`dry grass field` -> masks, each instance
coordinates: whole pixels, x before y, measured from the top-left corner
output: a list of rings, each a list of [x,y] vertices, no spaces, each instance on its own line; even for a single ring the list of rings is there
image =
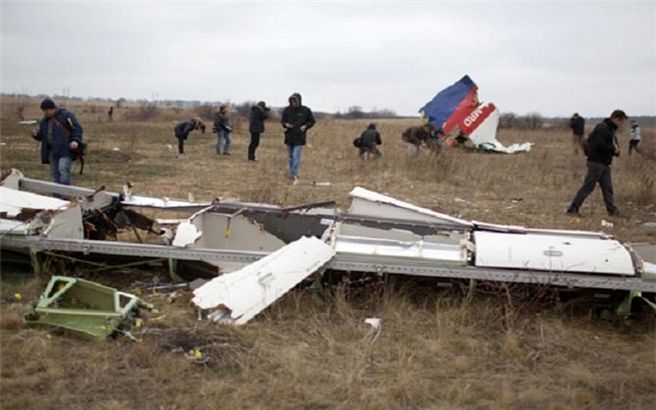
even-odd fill
[[[395,279],[368,281],[366,286],[338,286],[322,299],[308,289],[295,289],[245,327],[229,328],[199,323],[186,293],[170,304],[164,295],[145,295],[163,312],[162,320],[147,322],[139,343],[124,337],[102,343],[25,326],[21,318],[48,280],[47,276],[11,280],[3,275],[0,296],[0,408],[5,409],[190,409],[239,408],[450,409],[457,408],[512,409],[652,409],[656,400],[656,330],[653,317],[613,323],[596,318],[589,309],[560,303],[555,294],[546,291],[538,298],[522,289],[486,288],[468,297],[453,289],[440,290],[431,282]],[[449,148],[438,155],[409,158],[400,138],[401,131],[419,120],[378,120],[383,139],[382,159],[360,162],[351,143],[369,121],[323,119],[311,131],[301,164],[301,184],[291,187],[286,180],[286,155],[278,122],[269,121],[255,164],[246,161],[247,126],[239,121],[233,136],[233,156],[217,157],[214,152],[215,135],[191,133],[184,161],[176,158],[173,120],[190,118],[192,113],[165,111],[149,122],[126,122],[128,108],[117,110],[113,124],[83,105],[69,107],[82,122],[89,147],[84,176],[74,175],[74,184],[117,191],[125,181],[133,181],[137,193],[186,198],[190,192],[197,200],[225,197],[287,205],[333,199],[343,208],[349,204],[348,193],[356,184],[426,207],[470,219],[535,227],[604,230],[630,242],[656,242],[656,233],[641,224],[656,219],[656,162],[644,155],[627,156],[627,132],[619,136],[624,151],[613,167],[616,198],[623,217],[608,218],[598,189],[585,202],[580,219],[563,214],[582,180],[586,168],[582,154],[574,152],[568,130],[560,128],[533,131],[501,130],[498,138],[505,143],[529,141],[536,143],[531,153],[511,155],[474,153]],[[18,168],[30,177],[48,178],[48,170],[39,163],[38,147],[11,115],[11,104],[4,100],[0,125],[1,169]],[[130,292],[132,283],[155,272],[123,271],[88,276],[92,279]],[[656,150],[656,130],[643,128],[643,150],[652,156]],[[210,361],[200,366],[179,352],[200,348]],[[363,320],[373,316],[382,318],[382,330],[377,338]],[[39,116],[37,102],[26,109],[26,119]],[[600,226],[603,219],[613,222],[613,229]],[[311,182],[330,182],[330,186],[313,186]],[[18,302],[13,295],[18,291],[24,297]]]

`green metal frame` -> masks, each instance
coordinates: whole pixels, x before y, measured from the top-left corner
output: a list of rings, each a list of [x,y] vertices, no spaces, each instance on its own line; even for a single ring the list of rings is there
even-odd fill
[[[113,288],[79,278],[60,276],[53,276],[32,311],[25,318],[25,323],[55,326],[83,333],[99,340],[104,340],[116,330],[123,327],[129,327],[132,323],[139,308],[153,310],[153,305],[144,302],[134,295],[118,291]]]

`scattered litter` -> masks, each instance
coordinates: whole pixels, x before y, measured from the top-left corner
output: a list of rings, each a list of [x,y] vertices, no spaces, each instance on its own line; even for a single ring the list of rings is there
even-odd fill
[[[202,232],[193,224],[191,222],[185,221],[179,225],[174,240],[173,238],[172,245],[179,247],[184,247],[194,243],[202,236]]]
[[[131,201],[132,199],[132,190],[133,184],[129,181],[128,181],[122,186],[123,191],[124,201]]]
[[[167,148],[168,150],[172,150],[173,148],[174,147],[170,144],[167,144]]]
[[[173,242],[174,234],[172,230],[167,228],[160,228],[160,236],[159,236],[164,244],[169,245]]]
[[[111,150],[114,151],[119,151],[121,150],[117,147],[115,147]]]
[[[611,222],[604,220],[601,221],[601,226],[604,227],[609,228],[613,228],[614,226],[615,225]]]
[[[511,201],[513,203],[518,203],[524,200],[522,199],[524,198],[518,197],[516,198],[512,198]]]
[[[466,203],[469,202],[465,200],[457,197],[454,197],[454,202]]]
[[[369,325],[373,328],[376,329],[380,328],[381,324],[381,320],[382,319],[373,317],[371,318],[366,318],[363,322]]]
[[[177,291],[173,291],[167,298],[167,303],[172,304],[181,296],[181,293]]]
[[[141,309],[155,311],[153,305],[144,302],[134,295],[118,291],[113,288],[79,278],[59,276],[53,276],[40,298],[34,306],[32,311],[25,316],[25,323],[55,326],[83,333],[99,340],[103,340],[117,331],[124,332],[132,326],[140,314]]]
[[[650,221],[642,223],[642,226],[652,229],[656,229],[656,221]]]
[[[6,146],[6,143],[4,142],[0,142],[0,146]]]
[[[365,324],[371,325],[371,329],[368,335],[368,344],[372,344],[376,341],[382,331],[381,320],[382,319],[373,317],[365,319]]]
[[[331,186],[331,183],[329,182],[321,182],[313,181],[312,184],[314,186]]]
[[[22,295],[19,293],[14,293],[14,295],[13,295],[15,300],[17,301],[21,301],[22,299]]]

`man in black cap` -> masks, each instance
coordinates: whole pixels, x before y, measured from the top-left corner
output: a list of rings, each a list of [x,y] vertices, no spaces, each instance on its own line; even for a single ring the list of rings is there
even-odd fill
[[[256,150],[259,145],[261,132],[262,134],[265,129],[264,122],[268,117],[268,113],[270,110],[264,101],[259,101],[257,104],[252,106],[249,118],[249,130],[251,137],[250,143],[248,149],[248,161],[255,162],[257,161],[255,154]]]
[[[610,117],[605,119],[595,127],[588,137],[588,146],[586,150],[587,160],[587,174],[581,187],[566,212],[571,215],[578,215],[580,207],[589,194],[593,191],[596,184],[600,185],[607,211],[610,216],[619,216],[619,210],[614,201],[611,174],[611,164],[614,156],[619,156],[619,145],[615,134],[618,128],[620,128],[628,118],[624,111],[618,109],[612,112]]]
[[[47,98],[43,100],[40,107],[44,114],[43,118],[40,122],[38,128],[32,130],[32,137],[41,142],[41,159],[43,164],[49,164],[53,182],[67,185],[71,185],[71,170],[72,160],[77,151],[82,149],[82,137],[83,129],[74,115],[70,112],[62,108],[58,108],[52,99]]]
[[[302,99],[300,93],[294,93],[288,98],[289,106],[284,109],[281,121],[282,125],[285,130],[284,135],[284,142],[287,146],[289,163],[289,172],[288,176],[293,185],[298,184],[298,173],[300,164],[302,148],[306,143],[306,136],[307,130],[314,126],[316,122],[312,112],[309,107],[302,105]]]

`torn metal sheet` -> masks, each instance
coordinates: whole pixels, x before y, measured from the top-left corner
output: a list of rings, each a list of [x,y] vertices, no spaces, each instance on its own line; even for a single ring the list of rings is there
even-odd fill
[[[9,218],[16,218],[26,210],[43,210],[62,211],[70,206],[70,202],[61,199],[39,195],[8,188],[4,186],[0,186],[0,213]]]
[[[192,207],[198,208],[199,207],[206,207],[211,205],[211,202],[193,202],[176,199],[166,198],[168,197],[160,198],[133,195],[128,199],[123,200],[122,204],[126,206],[165,209],[184,209]]]
[[[220,250],[239,250],[259,252],[272,252],[284,246],[285,242],[273,235],[256,222],[237,212],[232,214],[224,214],[211,211],[211,207],[194,214],[186,221],[179,225],[172,243],[178,247],[215,249]],[[231,272],[242,268],[244,264],[240,262],[236,263],[228,262],[217,263],[211,260],[203,261],[214,266],[224,273]]]
[[[656,264],[656,245],[648,243],[630,243],[629,245],[634,252],[644,261]]]
[[[604,232],[592,231],[570,230],[543,229],[537,228],[527,228],[522,226],[497,224],[490,223],[473,220],[474,228],[480,231],[487,231],[511,233],[532,233],[548,235],[560,235],[597,238],[604,239],[612,238],[612,236]]]
[[[223,275],[212,280],[194,291],[193,303],[202,311],[208,311],[207,317],[211,320],[219,323],[241,325],[247,322],[303,280],[318,270],[333,258],[335,251],[319,239],[312,237],[304,237],[235,272]]]
[[[447,133],[457,130],[468,136],[478,149],[497,152],[510,153],[530,151],[532,143],[514,144],[508,147],[503,146],[496,138],[496,133],[499,120],[499,111],[493,103],[480,103],[478,96],[478,87],[469,76],[465,75],[460,80],[441,91],[420,109],[421,116],[437,129]]]
[[[0,185],[0,234],[39,235],[54,238],[61,238],[80,239],[84,237],[84,231],[82,221],[82,210],[78,204],[64,200],[16,190]]]
[[[375,216],[405,220],[412,220],[451,224],[455,227],[473,227],[471,222],[433,211],[429,209],[420,207],[361,187],[356,187],[348,194],[353,198],[349,213],[359,215]]]
[[[30,224],[27,222],[15,220],[0,218],[0,234],[26,235],[30,235]]]
[[[609,274],[635,276],[635,268],[629,251],[620,242],[611,239],[589,238],[563,235],[521,234],[475,231],[473,235],[475,246],[475,267],[490,267],[561,272],[587,272],[601,274]]]
[[[117,330],[129,328],[139,314],[139,308],[154,310],[153,306],[142,301],[134,295],[118,291],[110,287],[78,278],[59,276],[53,276],[34,308],[25,318],[26,323],[32,324],[56,326],[83,333],[99,340],[104,340]]]
[[[185,247],[193,244],[202,236],[202,232],[192,223],[188,221],[184,221],[178,225],[176,233],[174,239],[173,237],[172,245],[178,247]]]
[[[457,236],[441,235],[431,235],[421,236],[409,231],[396,229],[384,230],[337,222],[334,227],[330,236],[335,250],[340,254],[358,255],[365,259],[375,256],[379,257],[421,260],[448,265],[454,265],[465,266],[468,261],[468,254],[466,236],[457,232]]]
[[[202,248],[259,251],[266,251],[270,252],[278,249],[285,245],[283,241],[270,233],[256,222],[240,214],[226,214],[211,212],[207,209],[193,215],[187,222],[179,226],[185,227],[189,224],[196,228],[196,232],[203,233],[198,237],[192,232],[192,228],[186,228],[181,232],[179,227],[174,242],[182,246],[187,245]],[[182,235],[188,236],[183,240]]]
[[[130,199],[124,198],[122,194],[107,191],[102,187],[99,189],[92,189],[69,185],[63,185],[52,182],[29,178],[27,178],[18,170],[12,169],[11,173],[6,176],[2,182],[3,186],[24,191],[48,195],[57,194],[66,197],[75,198],[82,204],[84,209],[90,208],[97,209],[108,205],[113,201],[122,200],[123,205],[137,207],[152,208],[175,211],[197,211],[211,205],[211,202],[199,202],[187,201],[176,199],[151,197],[135,195],[130,194]],[[89,206],[85,205],[85,201],[90,202]]]

